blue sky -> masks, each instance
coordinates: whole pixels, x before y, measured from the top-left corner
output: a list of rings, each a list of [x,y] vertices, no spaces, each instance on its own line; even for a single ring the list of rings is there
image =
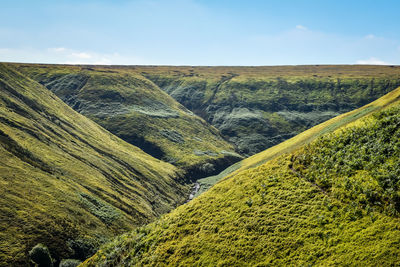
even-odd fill
[[[397,16],[400,9],[400,1],[391,0],[346,0],[266,0],[262,1],[208,0],[112,0],[64,0],[54,1],[46,0],[24,1],[16,0],[2,0],[0,10],[0,61],[14,62],[90,64],[131,64],[196,65],[273,65],[324,64],[400,64],[400,21]]]

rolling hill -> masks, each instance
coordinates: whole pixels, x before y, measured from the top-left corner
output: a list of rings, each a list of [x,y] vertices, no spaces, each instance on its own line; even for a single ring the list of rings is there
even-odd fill
[[[0,233],[0,266],[29,265],[28,252],[34,245],[41,242],[48,246],[52,255],[58,260],[68,257],[85,259],[103,242],[111,237],[153,220],[186,200],[190,187],[184,183],[183,172],[171,164],[160,161],[145,153],[140,149],[125,142],[73,110],[47,89],[17,71],[8,64],[0,64]]]
[[[121,236],[103,247],[91,258],[86,261],[82,266],[113,265],[130,265],[151,266],[160,265],[183,266],[189,265],[236,266],[305,265],[331,266],[344,265],[381,265],[388,266],[398,264],[400,245],[400,184],[399,180],[400,132],[400,87],[377,101],[363,108],[335,118],[304,133],[280,148],[283,154],[270,151],[252,159],[251,163],[243,164],[254,168],[244,168],[219,182],[208,191],[153,223]]]
[[[224,169],[242,158],[235,150],[234,146],[223,139],[219,131],[179,103],[146,78],[130,69],[112,68],[104,68],[100,66],[82,66],[38,65],[22,64],[14,66],[23,73],[41,83],[74,109],[97,123],[127,142],[139,147],[147,153],[157,158],[170,163],[183,170],[188,181],[218,173]]]

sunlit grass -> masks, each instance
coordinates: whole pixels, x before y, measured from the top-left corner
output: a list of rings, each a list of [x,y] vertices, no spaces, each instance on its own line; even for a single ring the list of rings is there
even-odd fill
[[[396,265],[399,260],[400,223],[399,219],[398,156],[400,152],[398,120],[400,109],[399,104],[400,88],[364,107],[331,120],[311,129],[279,146],[244,161],[245,165],[190,202],[180,207],[153,223],[117,238],[103,247],[91,258],[86,261],[82,266],[113,265],[136,265],[145,266],[165,265],[260,266],[276,266],[309,265],[326,266],[361,265],[365,266],[382,265]],[[374,158],[375,164],[370,164],[368,157]]]
[[[81,240],[94,248],[110,237],[152,220],[175,207],[184,201],[189,188],[178,182],[183,174],[174,166],[154,158],[135,147],[114,136],[92,121],[74,111],[44,87],[20,74],[11,67],[0,63],[0,213],[2,217],[0,221],[0,266],[28,265],[27,251],[40,242],[48,246],[53,257],[58,259],[73,256],[73,252],[68,248],[68,241]]]

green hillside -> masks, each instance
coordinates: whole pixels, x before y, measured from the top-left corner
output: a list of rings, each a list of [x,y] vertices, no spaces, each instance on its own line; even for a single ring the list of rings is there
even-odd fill
[[[236,154],[234,147],[223,139],[218,130],[211,126],[202,119],[184,107],[150,81],[138,73],[129,69],[114,68],[108,69],[98,66],[89,66],[31,65],[20,64],[15,66],[22,72],[44,85],[74,109],[97,123],[122,139],[142,149],[147,153],[157,158],[170,163],[184,170],[189,181],[217,173],[241,159],[240,155]]]
[[[156,159],[113,135],[85,117],[74,111],[48,90],[36,82],[26,77],[7,64],[0,64],[0,262],[0,266],[28,266],[27,252],[35,245],[40,242],[48,246],[52,255],[57,260],[69,257],[85,259],[97,248],[99,244],[111,237],[153,220],[186,200],[189,189],[183,182],[183,173],[174,166]]]
[[[312,254],[318,246],[303,245],[308,242],[318,243],[313,231],[331,236],[342,234],[338,229],[347,229],[348,240],[355,239],[353,246],[366,241],[352,235],[364,227],[381,227],[383,219],[389,229],[397,218],[398,209],[395,158],[389,158],[398,146],[385,139],[377,146],[358,151],[359,144],[342,152],[335,148],[346,149],[335,141],[343,138],[324,135],[388,106],[399,99],[400,90],[382,96],[400,85],[400,68],[395,66],[292,66],[270,67],[184,67],[160,66],[81,66],[1,63],[0,68],[0,195],[0,265],[28,265],[28,251],[39,242],[47,245],[56,262],[64,258],[86,259],[104,242],[115,236],[133,229],[138,230],[111,243],[89,261],[106,262],[153,264],[167,262],[172,265],[201,263],[215,265],[223,254],[227,265],[270,261],[274,264],[309,263],[344,263],[346,259],[336,262],[320,251],[325,258],[321,261],[316,257],[308,259],[301,258],[308,253],[300,249],[295,253],[290,241],[298,234],[305,243],[300,246]],[[345,145],[372,132],[382,135],[387,129],[381,125],[371,128],[375,122],[394,116],[387,114],[368,119],[371,123],[356,123],[360,133],[342,133]],[[152,224],[141,228],[137,227],[151,222],[185,202],[189,194],[189,183],[200,178],[200,190],[197,195],[223,179],[208,192]],[[287,219],[295,224],[290,230],[278,230],[274,238],[262,232],[270,226],[273,231]],[[315,220],[318,212],[343,226],[320,226]],[[245,249],[253,241],[270,249],[261,248],[250,257]],[[286,256],[279,262],[277,243],[284,247],[287,255],[294,256],[291,263]],[[333,246],[345,246],[336,253],[353,250],[344,237]],[[348,220],[350,210],[358,216],[354,221]],[[251,155],[268,147],[270,148],[241,161],[242,156]],[[296,209],[287,209],[296,198]],[[351,157],[365,153],[369,154],[360,159]],[[324,210],[326,203],[331,203],[332,210]],[[387,243],[379,243],[388,254]],[[382,235],[381,242],[391,241]],[[363,251],[360,257],[370,260]],[[378,98],[374,103],[357,108]]]
[[[181,167],[196,165],[192,174],[200,172],[205,161],[213,164],[214,174],[239,158],[230,156],[234,145],[238,153],[244,156],[250,156],[282,142],[324,121],[367,104],[400,86],[400,66],[328,65],[296,66],[248,67],[131,66],[76,66],[19,64],[15,67],[25,74],[45,85],[76,110],[89,117],[124,140],[140,147],[146,152]],[[229,143],[220,140],[220,135],[210,125],[215,126]],[[193,113],[204,119],[207,123],[194,116]],[[203,140],[212,140],[212,146]],[[200,178],[208,175],[203,172]],[[183,105],[175,103],[174,98]]]
[[[336,127],[327,128],[324,135],[310,142],[306,141],[291,152],[275,157],[260,166],[241,170],[218,183],[208,191],[153,223],[117,238],[98,251],[96,255],[86,261],[82,266],[113,265],[127,265],[152,266],[160,265],[183,266],[277,266],[297,265],[340,266],[394,266],[400,262],[400,184],[399,180],[400,136],[400,88],[363,109],[330,121],[333,127],[339,123],[345,126],[334,131]],[[363,118],[351,120],[363,114]]]
[[[303,145],[308,143],[320,136],[329,132],[331,132],[373,112],[379,111],[397,101],[400,97],[400,90],[396,89],[382,97],[362,107],[347,113],[338,116],[325,122],[311,128],[292,138],[243,160],[232,165],[217,175],[204,178],[198,180],[200,187],[200,189],[197,194],[198,195],[203,192],[223,178],[228,178],[246,169],[258,166],[265,162],[285,153],[289,153]]]
[[[236,145],[237,151],[243,155],[252,155],[288,139],[313,126],[338,115],[358,108],[378,98],[400,86],[400,68],[396,66],[364,66],[317,65],[313,66],[284,66],[262,67],[138,67],[134,70],[151,80],[185,106],[220,130],[227,140]]]

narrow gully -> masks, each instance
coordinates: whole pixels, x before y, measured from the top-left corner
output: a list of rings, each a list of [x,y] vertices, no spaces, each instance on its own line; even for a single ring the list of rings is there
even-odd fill
[[[199,190],[200,188],[200,184],[197,182],[195,182],[193,186],[192,190],[186,202],[186,203],[192,200]]]

